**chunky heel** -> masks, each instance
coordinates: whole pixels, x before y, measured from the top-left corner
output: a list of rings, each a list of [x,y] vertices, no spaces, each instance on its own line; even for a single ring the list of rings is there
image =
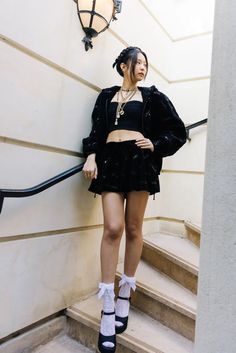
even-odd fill
[[[115,317],[115,321],[122,323],[122,326],[115,326],[116,334],[120,334],[124,332],[127,328],[128,324],[128,316],[125,317],[121,317],[116,315]],[[131,302],[131,298],[129,297],[124,297],[118,296],[117,299],[125,300],[129,300],[129,302]]]
[[[101,353],[115,353],[116,349],[116,334],[110,336],[106,336],[99,332],[98,344],[98,348],[100,352]],[[113,312],[106,312],[102,311],[101,314],[101,316],[106,315],[113,315],[115,314],[114,310]],[[113,344],[115,346],[111,347],[108,347],[104,346],[104,342],[109,342]]]

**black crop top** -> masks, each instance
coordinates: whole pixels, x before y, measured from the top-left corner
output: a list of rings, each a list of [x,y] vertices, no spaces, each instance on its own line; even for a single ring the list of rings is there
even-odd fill
[[[121,130],[121,129],[141,132],[141,118],[142,112],[143,102],[135,100],[130,100],[132,101],[127,102],[123,110],[124,110],[124,114],[120,116],[119,120],[118,118],[118,123],[119,124],[115,125],[116,116],[117,102],[111,102],[109,108],[109,124],[108,131],[110,132],[116,130]]]

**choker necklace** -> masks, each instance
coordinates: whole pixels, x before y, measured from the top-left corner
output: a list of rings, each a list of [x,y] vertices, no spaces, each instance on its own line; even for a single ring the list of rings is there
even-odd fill
[[[117,93],[117,100],[118,102],[116,112],[116,116],[115,125],[118,125],[118,120],[124,113],[124,108],[125,106],[131,99],[135,94],[137,92],[138,88],[137,87],[133,90],[128,92],[131,92],[125,97],[123,97],[122,92],[122,87]],[[119,97],[120,95],[120,99],[119,101]]]

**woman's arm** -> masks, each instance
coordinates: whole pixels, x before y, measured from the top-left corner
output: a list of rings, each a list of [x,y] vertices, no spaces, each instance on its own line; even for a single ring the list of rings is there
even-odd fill
[[[186,142],[186,130],[184,124],[177,113],[175,108],[169,98],[164,94],[156,89],[153,94],[152,101],[151,111],[152,119],[152,124],[153,138],[150,139],[153,144],[154,148],[154,153],[159,157],[164,157],[172,155]]]
[[[96,154],[99,148],[99,141],[101,140],[102,126],[101,105],[102,95],[102,91],[98,96],[96,101],[94,107],[92,114],[92,126],[91,131],[88,137],[87,137],[82,140],[83,148],[83,152],[86,157],[91,154]]]
[[[97,178],[98,170],[96,160],[96,155],[99,149],[102,134],[102,130],[104,129],[102,121],[101,105],[102,95],[102,91],[97,98],[92,114],[92,126],[91,131],[88,137],[87,137],[82,140],[83,148],[83,153],[87,158],[83,168],[83,171],[86,178],[90,179]]]

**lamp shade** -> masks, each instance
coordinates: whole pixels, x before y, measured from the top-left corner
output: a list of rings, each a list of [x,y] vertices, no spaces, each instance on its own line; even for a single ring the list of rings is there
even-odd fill
[[[89,47],[92,48],[92,43],[91,38],[96,36],[107,29],[114,15],[115,11],[115,5],[114,0],[76,0],[77,6],[78,14],[81,24],[86,36],[83,40],[85,43],[85,48],[87,51]]]

